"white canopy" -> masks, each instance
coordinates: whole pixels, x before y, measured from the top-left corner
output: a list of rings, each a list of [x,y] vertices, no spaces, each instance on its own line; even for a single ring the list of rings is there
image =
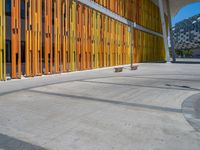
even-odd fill
[[[185,6],[191,3],[198,2],[200,2],[200,0],[169,0],[170,6],[171,15],[174,16],[175,16],[180,9]],[[155,3],[158,4],[158,0],[151,0]],[[165,11],[167,15],[167,10],[166,12],[167,9],[166,8],[168,7],[165,7]],[[166,6],[166,0],[163,0],[165,5]]]
[[[172,16],[175,16],[178,11],[183,7],[191,3],[198,2],[200,2],[200,0],[169,0],[170,2],[170,7]]]

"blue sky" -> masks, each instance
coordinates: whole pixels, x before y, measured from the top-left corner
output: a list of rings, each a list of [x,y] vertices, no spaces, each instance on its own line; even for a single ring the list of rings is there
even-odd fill
[[[184,7],[179,11],[175,17],[173,17],[172,22],[173,27],[175,24],[176,23],[183,20],[193,16],[193,15],[200,14],[200,2],[195,2],[197,3],[193,3],[188,5]]]

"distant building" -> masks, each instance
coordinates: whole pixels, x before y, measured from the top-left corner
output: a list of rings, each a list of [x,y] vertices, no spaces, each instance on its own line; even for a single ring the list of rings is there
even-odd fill
[[[200,14],[199,14],[187,19],[186,19],[176,24],[174,28],[173,29],[173,33],[175,44],[175,49],[178,50],[188,50],[199,49],[200,47]]]

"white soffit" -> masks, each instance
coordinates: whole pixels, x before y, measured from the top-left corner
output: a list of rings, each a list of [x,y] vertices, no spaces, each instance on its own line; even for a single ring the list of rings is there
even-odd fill
[[[179,10],[185,6],[186,6],[191,3],[198,2],[200,2],[200,0],[169,0],[170,6],[171,15],[174,16],[178,13]],[[163,0],[165,5],[164,8],[165,8],[165,12],[167,12],[166,9],[167,8],[166,5],[166,0]],[[158,5],[158,0],[152,0],[154,3]]]
[[[173,16],[175,16],[181,8],[191,3],[198,2],[200,2],[200,0],[170,0],[170,7],[172,15]]]

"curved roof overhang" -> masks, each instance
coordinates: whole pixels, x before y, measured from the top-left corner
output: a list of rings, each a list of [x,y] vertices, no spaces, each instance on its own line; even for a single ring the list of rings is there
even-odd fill
[[[171,16],[175,16],[181,8],[182,8],[187,5],[191,3],[198,2],[200,2],[200,0],[169,0],[170,8]],[[166,14],[167,14],[167,6],[166,4],[168,0],[162,0],[164,1],[164,5],[166,6],[164,6]],[[158,5],[158,0],[152,0],[154,3]]]
[[[171,15],[174,16],[177,14],[180,9],[187,5],[191,3],[198,2],[200,2],[200,0],[169,0],[170,2],[170,7]]]

